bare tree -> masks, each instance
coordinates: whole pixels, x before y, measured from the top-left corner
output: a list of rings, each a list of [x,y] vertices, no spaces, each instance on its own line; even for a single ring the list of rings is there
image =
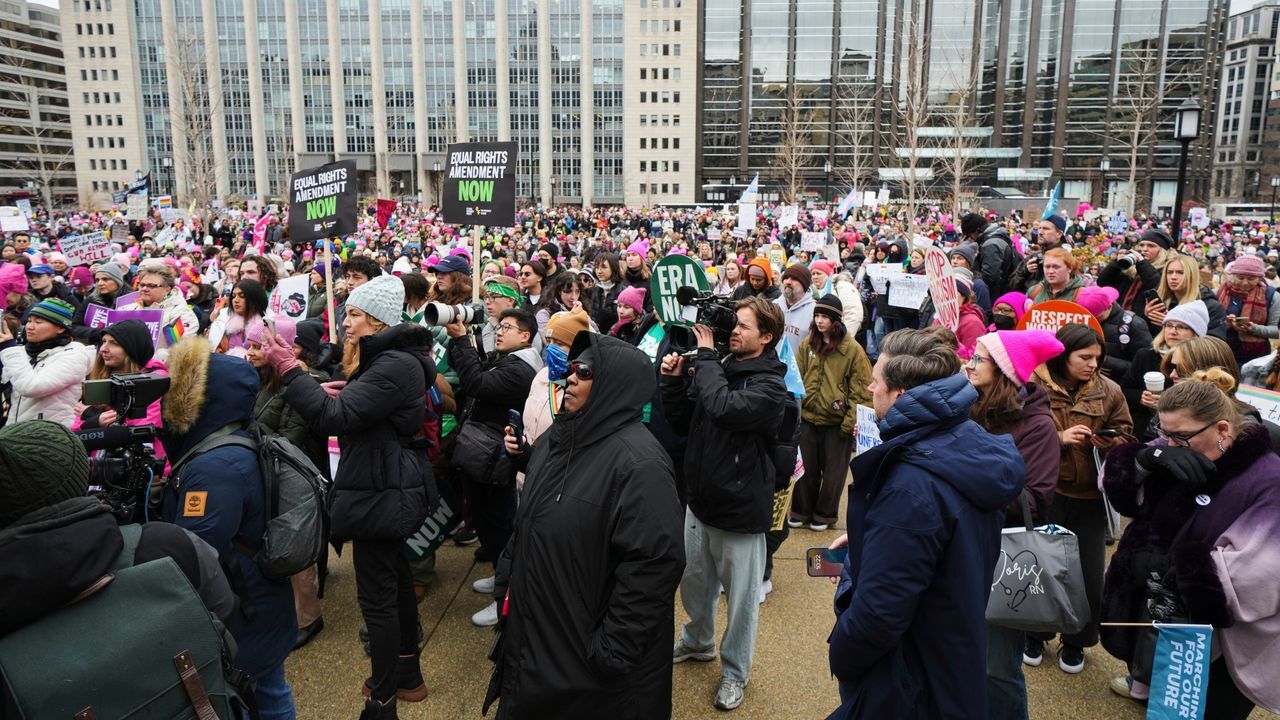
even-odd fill
[[[41,106],[41,88],[32,73],[36,68],[36,62],[29,58],[31,47],[15,38],[0,38],[0,68],[10,68],[25,103],[25,119],[22,110],[0,109],[0,117],[8,116],[13,122],[9,126],[34,152],[25,153],[13,162],[14,169],[30,172],[30,180],[38,186],[43,205],[48,211],[53,208],[52,189],[57,180],[67,171],[73,168],[73,145],[70,138],[70,121],[60,122],[46,120],[46,113]]]
[[[170,102],[179,102],[181,125],[177,136],[186,138],[187,154],[185,166],[175,168],[175,172],[182,173],[188,194],[187,200],[202,209],[208,207],[217,194],[215,158],[213,147],[213,118],[221,116],[223,97],[210,97],[204,43],[197,33],[184,30],[177,33],[172,41],[173,63],[169,68],[178,75],[179,98],[170,98]]]
[[[961,197],[966,184],[982,165],[976,151],[980,145],[979,137],[982,126],[976,108],[979,76],[968,63],[962,72],[955,72],[955,64],[949,64],[947,74],[949,87],[953,88],[948,106],[944,111],[945,122],[939,136],[939,148],[943,150],[937,156],[936,161],[942,174],[947,178],[949,186],[949,199],[953,212],[958,214],[961,210]]]
[[[833,170],[839,185],[862,190],[864,180],[870,180],[875,163],[872,135],[873,99],[868,84],[842,81],[835,88],[837,98],[836,121],[837,149]]]
[[[780,173],[782,180],[780,191],[781,199],[784,204],[794,204],[806,185],[805,172],[811,165],[816,152],[813,146],[813,138],[809,131],[810,113],[804,111],[793,86],[788,90],[784,108],[784,125],[776,155],[772,164]]]
[[[901,182],[909,215],[912,219],[912,231],[915,229],[915,206],[919,195],[922,170],[931,170],[932,161],[926,158],[924,139],[919,131],[928,125],[930,118],[928,98],[928,72],[923,50],[931,45],[931,30],[925,17],[923,0],[910,0],[911,11],[904,27],[906,35],[903,46],[907,58],[899,95],[895,104],[897,119],[895,137],[895,151],[901,167]]]

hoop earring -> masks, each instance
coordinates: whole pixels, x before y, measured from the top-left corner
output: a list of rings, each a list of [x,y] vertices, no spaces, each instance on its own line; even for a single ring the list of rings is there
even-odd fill
[[[1219,451],[1225,453],[1227,450],[1223,443],[1223,439],[1221,437],[1217,440],[1217,444]]]

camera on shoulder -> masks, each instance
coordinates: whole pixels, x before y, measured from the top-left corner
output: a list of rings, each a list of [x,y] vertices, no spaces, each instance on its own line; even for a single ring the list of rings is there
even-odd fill
[[[82,430],[75,432],[90,453],[89,495],[98,497],[109,507],[119,523],[126,524],[139,521],[138,503],[145,503],[153,478],[163,473],[164,461],[158,460],[151,445],[155,441],[157,429],[152,424],[131,426],[118,425]],[[115,411],[121,420],[145,418],[148,406],[163,396],[169,388],[169,377],[146,373],[116,375],[106,379],[84,381],[82,388],[82,402],[88,405],[106,406]]]

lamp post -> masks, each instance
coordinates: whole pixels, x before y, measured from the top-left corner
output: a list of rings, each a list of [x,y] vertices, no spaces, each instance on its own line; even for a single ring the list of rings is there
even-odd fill
[[[1110,169],[1111,163],[1110,158],[1104,155],[1099,162],[1100,178],[1100,205],[1104,207],[1108,207],[1106,176]]]
[[[549,180],[550,189],[549,208],[554,209],[555,205],[555,190],[557,182],[557,178],[553,175]]]
[[[832,171],[833,169],[830,161],[825,161],[823,168],[825,175],[825,183],[824,194],[822,202],[823,206],[829,206],[831,199],[830,191]]]
[[[1194,97],[1188,97],[1177,109],[1173,136],[1181,145],[1178,179],[1172,216],[1171,235],[1176,243],[1181,238],[1181,230],[1182,210],[1187,169],[1189,144],[1197,139],[1200,133],[1201,107]]]
[[[435,189],[435,198],[434,198],[436,206],[442,206],[442,200],[441,196],[442,192],[440,185],[442,178],[441,174],[442,170],[442,163],[438,161],[434,161],[432,166]]]
[[[1277,190],[1280,189],[1280,176],[1273,176],[1270,182],[1272,193],[1270,208],[1269,218],[1273,223],[1276,218],[1276,204]]]

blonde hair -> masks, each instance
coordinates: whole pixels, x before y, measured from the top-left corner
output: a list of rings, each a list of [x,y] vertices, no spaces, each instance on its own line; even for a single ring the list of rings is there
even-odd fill
[[[1200,295],[1201,278],[1199,264],[1192,257],[1181,254],[1173,254],[1165,265],[1157,291],[1160,299],[1166,306],[1179,305],[1199,299]],[[1176,296],[1167,284],[1168,268],[1175,264],[1180,265],[1184,274],[1184,287]]]
[[[1190,379],[1180,383],[1161,394],[1157,407],[1159,413],[1185,411],[1198,423],[1207,424],[1226,420],[1237,434],[1242,434],[1258,424],[1257,420],[1241,411],[1240,404],[1232,397],[1237,381],[1225,368],[1213,367],[1208,369],[1195,372]]]
[[[1161,364],[1161,372],[1168,376],[1173,369],[1175,354],[1177,358],[1177,369],[1183,378],[1192,376],[1199,371],[1206,371],[1212,368],[1224,370],[1233,377],[1233,385],[1226,392],[1234,392],[1239,383],[1238,367],[1229,345],[1219,338],[1212,336],[1190,338],[1181,343],[1165,356]]]
[[[360,366],[360,338],[347,337],[344,342],[344,351],[342,361],[344,375],[348,380],[356,373]],[[366,322],[373,328],[375,334],[387,328],[386,324],[371,316],[366,314]]]

